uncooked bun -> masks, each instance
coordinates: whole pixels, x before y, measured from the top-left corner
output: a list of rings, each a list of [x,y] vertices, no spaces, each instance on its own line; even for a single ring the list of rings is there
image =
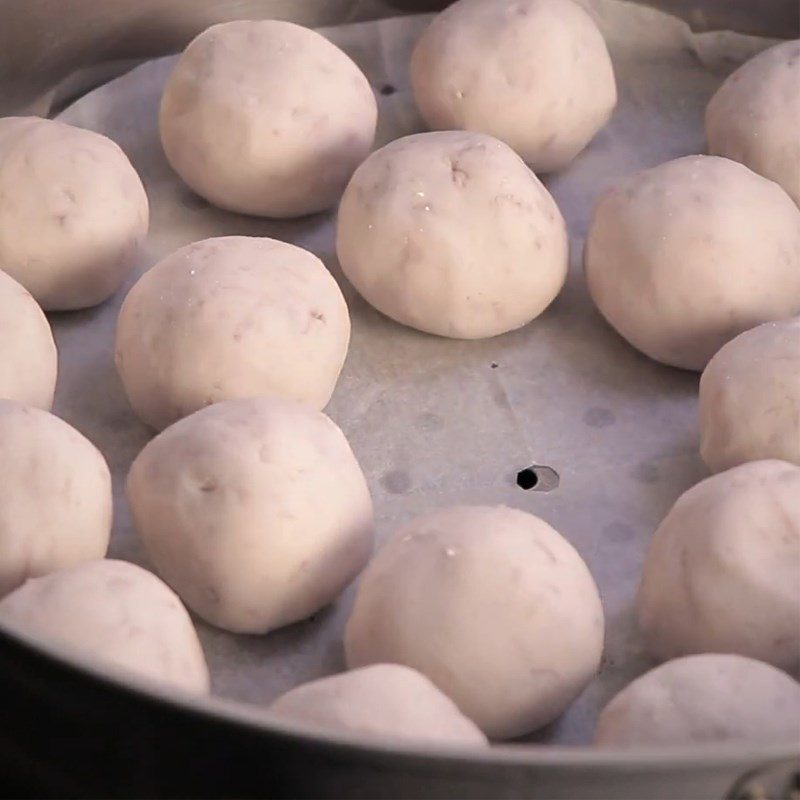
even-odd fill
[[[158,430],[205,406],[221,400],[274,394],[300,400],[320,410],[330,398],[345,358],[351,331],[347,306],[336,282],[318,258],[299,247],[272,239],[233,236],[203,240],[179,249],[144,274],[125,299],[117,324],[116,363],[128,397],[139,418]]]
[[[559,293],[567,273],[568,243],[564,219],[550,194],[516,154],[502,142],[482,134],[463,132],[439,132],[408,136],[395,141],[374,153],[357,169],[344,194],[338,216],[337,251],[343,272],[367,301],[392,319],[423,331],[444,336],[469,339],[489,337],[523,326],[541,313]]]
[[[0,267],[22,284],[45,310],[71,310],[97,305],[116,291],[130,273],[148,229],[148,201],[142,183],[123,151],[112,141],[99,133],[36,117],[11,117],[0,119]]]
[[[0,400],[0,597],[30,579],[91,559],[103,558],[107,550],[112,522],[112,489],[109,469],[102,455],[92,443],[70,425],[46,411],[19,405],[11,401]]]
[[[40,307],[24,287],[4,272],[0,271],[0,371],[0,398],[10,399],[25,405],[48,410],[52,407],[58,368],[56,347],[48,320]]]
[[[597,746],[639,747],[658,747],[738,741],[797,743],[800,739],[800,685],[784,672],[760,661],[735,655],[707,654],[679,658],[657,667],[635,680],[615,696],[600,713],[593,741]]]
[[[724,346],[710,361],[701,377],[699,394],[700,404],[701,455],[711,471],[718,472],[745,462],[772,458],[792,462],[800,467],[800,316],[788,320],[764,324],[742,334]]]
[[[736,335],[763,322],[784,318],[800,312],[800,211],[779,186],[731,160],[710,156],[689,156],[623,178],[617,186],[607,191],[596,206],[586,242],[585,265],[590,292],[602,315],[631,344],[655,360],[685,369],[702,370],[717,350]]]
[[[417,43],[411,59],[411,77],[415,100],[424,120],[434,129],[460,129],[484,132],[503,140],[537,172],[557,171],[569,164],[611,117],[617,98],[613,68],[603,37],[589,14],[572,0],[458,0],[436,17]]]
[[[365,565],[372,548],[372,504],[364,476],[341,430],[323,414],[298,403],[273,397],[220,402],[181,420],[152,440],[135,459],[128,476],[127,493],[136,528],[156,569],[190,607],[210,623],[235,632],[262,633],[305,618],[332,602]]]
[[[372,148],[377,118],[377,105],[367,78],[346,54],[318,33],[300,26],[279,20],[242,21],[214,25],[197,36],[186,48],[170,77],[163,94],[159,120],[161,139],[169,163],[191,188],[219,208],[269,217],[293,217],[326,209],[336,203],[351,173]]]
[[[754,171],[778,183],[800,206],[800,136],[798,132],[800,117],[800,39],[776,45],[762,52],[737,69],[721,86],[708,104],[705,120],[709,152],[741,162]]]
[[[795,673],[800,665],[800,467],[774,459],[747,463],[707,479],[682,494],[654,534],[645,558],[637,602],[640,627],[651,654],[661,659],[702,652],[728,652],[753,657]]]
[[[209,676],[201,646],[189,615],[173,591],[150,572],[127,562],[112,560],[94,560],[30,581],[0,601],[0,624],[46,642],[65,645],[103,665],[118,667],[140,676],[166,683],[181,689],[206,693],[209,687]]]
[[[545,725],[559,715],[597,673],[603,645],[604,621],[598,590],[583,560],[570,544],[543,520],[512,508],[475,506],[442,509],[417,518],[401,528],[376,556],[363,575],[345,635],[346,660],[350,668],[385,662],[406,664],[424,674],[491,738],[516,737]]]
[[[395,664],[379,664],[351,671],[307,683],[287,692],[270,706],[269,711],[274,716],[327,729],[400,740],[445,744],[486,745],[486,738],[474,723],[465,717],[451,700],[435,687],[425,676],[410,668]]]

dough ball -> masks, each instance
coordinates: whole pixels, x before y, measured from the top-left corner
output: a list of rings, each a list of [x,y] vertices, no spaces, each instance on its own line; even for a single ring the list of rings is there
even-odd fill
[[[117,324],[116,363],[131,405],[142,420],[158,430],[207,405],[221,400],[274,394],[300,400],[319,410],[329,402],[345,358],[351,333],[347,305],[335,280],[317,257],[299,247],[272,239],[233,236],[204,240],[179,249],[144,274],[125,299]]]
[[[103,664],[122,668],[143,677],[164,682],[185,690],[209,692],[209,676],[201,646],[189,615],[174,592],[152,573],[128,562],[102,559],[89,561],[40,578],[32,579],[0,601],[0,624],[46,642],[63,644]]]
[[[286,693],[271,705],[269,711],[277,717],[323,728],[398,740],[421,741],[443,744],[486,745],[486,738],[474,723],[465,717],[453,702],[422,674],[410,668],[395,664],[379,664],[310,682]]]
[[[112,522],[112,489],[109,469],[101,453],[88,439],[64,421],[44,410],[23,406],[9,400],[0,400],[0,597],[30,579],[88,560],[102,558],[107,550]]]
[[[602,196],[594,211],[585,247],[585,269],[590,292],[602,315],[630,344],[657,361],[690,370],[702,370],[717,350],[736,335],[763,322],[784,318],[800,312],[800,212],[780,187],[733,161],[711,156],[691,156],[674,160],[625,178]]]
[[[709,102],[705,120],[709,151],[742,163],[757,173],[778,183],[800,206],[800,136],[797,131],[800,118],[800,39],[773,46],[751,59],[729,76]]]
[[[718,472],[749,461],[773,458],[800,464],[800,316],[783,321],[763,324],[740,335],[724,346],[709,362],[700,380],[700,407],[701,455],[711,471]]]
[[[657,667],[634,681],[613,698],[600,714],[594,738],[596,746],[655,747],[726,742],[739,740],[789,742],[800,740],[800,685],[785,673],[760,661],[735,655],[707,654],[679,658]]]
[[[800,667],[800,480],[800,467],[774,459],[747,463],[707,479],[682,494],[654,534],[645,559],[637,603],[640,628],[652,654],[662,660],[693,653],[726,652],[754,657],[795,673]]]
[[[603,645],[604,619],[597,588],[583,560],[565,539],[539,518],[512,508],[471,506],[441,509],[417,518],[398,531],[373,560],[363,575],[345,635],[346,658],[350,668],[383,662],[402,663],[423,673],[491,738],[511,738],[538,728],[555,719],[592,679],[598,669]]]
[[[411,78],[415,100],[423,118],[434,129],[456,129],[486,132],[506,142],[537,172],[557,171],[569,164],[611,117],[617,98],[613,68],[604,40],[589,13],[570,0],[458,0],[436,17],[421,37],[411,58]]]
[[[111,140],[95,132],[39,117],[12,117],[0,119],[0,266],[22,284],[45,310],[72,310],[96,305],[113,294],[131,272],[148,228],[148,201],[140,178],[121,149]]]
[[[370,84],[354,62],[342,51],[318,33],[300,26],[277,20],[227,22],[210,27],[191,42],[181,56],[164,89],[159,120],[162,145],[172,167],[193,190],[218,207],[242,213],[273,217],[293,217],[323,210],[335,204],[351,174],[372,148],[377,120],[377,105]]]
[[[127,494],[136,528],[156,569],[191,608],[210,623],[234,632],[263,633],[307,617],[334,600],[364,566],[372,549],[372,505],[365,478],[341,430],[323,414],[296,402],[273,397],[226,401],[210,406],[174,424],[150,442],[134,461],[128,477]]]
[[[519,328],[538,316],[558,294],[567,275],[568,241],[564,219],[550,194],[516,154],[502,142],[482,134],[463,132],[435,132],[404,137],[373,153],[356,171],[343,196],[338,215],[337,254],[346,276],[369,303],[392,319],[428,333],[467,339],[489,337]]]
[[[0,371],[0,397],[16,401],[22,404],[48,410],[52,407],[58,369],[57,350],[49,323],[43,311],[25,288],[4,272],[0,271]]]

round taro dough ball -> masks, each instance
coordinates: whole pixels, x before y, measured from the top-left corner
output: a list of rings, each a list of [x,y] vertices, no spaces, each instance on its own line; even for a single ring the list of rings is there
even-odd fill
[[[126,297],[118,317],[115,360],[131,405],[142,420],[159,430],[202,407],[221,400],[272,394],[298,399],[319,410],[328,403],[344,362],[350,337],[349,311],[336,281],[317,257],[294,245],[266,238],[234,236],[204,240],[179,249],[144,274]]]
[[[392,319],[425,332],[456,338],[472,339],[489,337],[519,328],[538,316],[558,294],[567,275],[568,241],[564,219],[550,194],[510,147],[487,135],[464,132],[435,132],[404,137],[373,153],[356,171],[345,192],[339,209],[336,246],[340,263],[348,279],[368,302]]]
[[[30,578],[43,575],[84,561],[104,557],[108,546],[112,521],[112,489],[109,469],[101,453],[92,443],[70,425],[46,411],[20,405],[9,400],[0,400],[0,597]]]
[[[785,321],[766,323],[740,335],[727,344],[712,358],[701,377],[699,394],[700,406],[701,456],[711,470],[718,472],[748,461],[775,458],[800,465],[800,316]]]
[[[701,371],[719,348],[736,335],[763,322],[784,318],[800,312],[800,211],[779,186],[731,160],[710,156],[689,156],[626,177],[602,196],[594,211],[584,253],[586,275],[591,295],[603,316],[629,343],[656,361],[686,369]]]
[[[34,117],[12,117],[0,119],[0,267],[22,284],[45,310],[74,310],[96,305],[113,294],[131,272],[148,228],[148,201],[140,178],[121,149],[113,141],[98,133],[51,120]]]
[[[190,607],[210,623],[233,632],[263,633],[305,618],[333,601],[364,566],[372,549],[372,504],[364,476],[341,430],[323,414],[298,403],[274,397],[224,401],[178,421],[151,441],[134,461],[128,477],[127,494],[136,528],[156,569]]]
[[[0,271],[0,371],[0,398],[10,399],[25,405],[48,410],[52,407],[58,368],[56,347],[48,320],[40,307],[24,287],[4,272]]]
[[[702,481],[681,496],[654,533],[646,556],[637,600],[639,624],[650,652],[659,659],[704,652],[729,652],[752,657],[796,673],[800,664],[800,467],[777,460],[764,460],[741,465]]]
[[[174,592],[153,574],[133,564],[115,560],[94,560],[27,582],[0,602],[0,624],[38,639],[67,646],[104,665],[109,665],[186,690],[207,693],[209,688],[209,676],[202,649],[189,615]]]
[[[310,682],[287,692],[270,706],[269,711],[276,717],[327,729],[408,741],[424,741],[441,744],[486,745],[486,738],[476,725],[464,716],[450,699],[434,686],[428,678],[413,669],[395,664],[378,664]]]
[[[555,719],[592,679],[598,669],[603,645],[604,621],[598,590],[583,560],[569,543],[541,519],[513,508],[476,506],[441,509],[418,518],[401,528],[376,556],[363,575],[345,635],[346,660],[350,668],[385,662],[404,664],[424,674],[491,738],[511,738],[532,731]]]
[[[569,164],[611,117],[617,98],[613,68],[604,40],[589,13],[570,0],[459,0],[437,16],[420,38],[411,58],[411,78],[415,101],[424,120],[434,129],[460,129],[484,132],[503,140],[537,172],[557,171]]]
[[[800,137],[798,130],[800,115],[800,39],[773,46],[751,59],[729,76],[709,102],[705,120],[709,152],[743,163],[754,171],[778,183],[800,206]]]
[[[352,172],[372,148],[377,120],[377,104],[368,80],[347,55],[321,35],[309,29],[283,21],[233,21],[212,26],[195,38],[181,55],[162,95],[159,122],[162,145],[170,165],[193,190],[221,209],[269,217],[296,217],[334,206]]]
[[[638,747],[657,747],[742,740],[788,742],[800,740],[800,684],[781,670],[757,660],[729,654],[703,654],[675,659],[659,666],[635,680],[613,698],[599,715],[593,742],[599,746]]]

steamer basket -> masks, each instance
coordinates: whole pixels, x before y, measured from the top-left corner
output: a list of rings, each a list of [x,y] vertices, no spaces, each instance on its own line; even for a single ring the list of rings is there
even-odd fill
[[[434,797],[459,799],[492,797],[579,800],[655,800],[800,798],[800,755],[797,745],[732,745],[664,751],[596,751],[584,746],[499,745],[480,753],[422,747],[393,748],[271,721],[246,705],[217,698],[201,699],[133,680],[120,680],[79,656],[0,631],[0,793],[4,796],[116,796],[374,798]],[[30,0],[0,5],[0,114],[55,114],[84,93],[143,60],[179,50],[195,34],[217,20],[276,16],[316,27],[442,8],[443,0],[252,0],[245,2],[202,0]],[[787,38],[798,37],[798,7],[795,0],[652,0],[649,4],[679,15],[695,30],[729,29],[748,34]]]

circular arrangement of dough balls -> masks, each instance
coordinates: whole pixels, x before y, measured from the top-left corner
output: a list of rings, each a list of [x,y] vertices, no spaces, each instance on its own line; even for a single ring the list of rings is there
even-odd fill
[[[431,334],[466,339],[489,337],[521,327],[539,315],[559,293],[567,274],[568,242],[565,222],[552,196],[512,150],[497,139],[482,134],[456,131],[419,134],[401,138],[376,151],[357,169],[344,194],[339,210],[336,247],[340,263],[348,279],[371,305],[394,320]]]
[[[753,657],[790,671],[800,670],[800,481],[800,467],[774,459],[747,463],[706,479],[681,495],[653,536],[646,556],[637,600],[639,624],[651,654],[661,659],[702,652],[728,652]]]
[[[760,661],[736,655],[704,654],[675,659],[659,666],[635,680],[613,698],[600,714],[594,737],[595,745],[625,747],[687,745],[693,743],[716,743],[740,740],[788,742],[800,740],[800,684],[782,671]]]
[[[170,684],[181,689],[206,693],[209,688],[209,676],[202,649],[189,615],[174,592],[153,574],[131,563],[113,560],[93,560],[29,581],[0,601],[0,624],[45,641],[63,644],[103,664],[122,668],[138,675]]]
[[[709,152],[743,163],[754,171],[778,183],[800,206],[800,137],[797,130],[800,117],[800,39],[773,46],[748,61],[729,76],[709,102],[705,120]]]
[[[30,579],[91,559],[103,558],[107,550],[112,522],[112,489],[109,469],[101,453],[88,439],[64,421],[44,410],[23,406],[9,400],[0,400],[0,597]]]
[[[128,476],[127,493],[136,528],[156,569],[194,611],[213,624],[234,632],[263,633],[305,618],[334,600],[361,570],[371,554],[373,532],[372,505],[365,478],[342,432],[327,416],[296,402],[273,397],[222,401],[181,420],[153,439],[135,459]]]
[[[97,305],[113,294],[131,272],[148,228],[148,200],[138,175],[119,146],[101,134],[55,121],[33,117],[0,118],[0,267],[23,285],[45,310],[73,310]]]
[[[293,217],[323,210],[335,204],[352,172],[372,148],[377,120],[377,103],[367,78],[347,55],[321,35],[309,29],[281,20],[232,21],[208,28],[187,45],[168,81],[162,97],[159,122],[162,145],[170,165],[193,190],[216,206],[233,211],[269,217]]]
[[[603,647],[604,617],[598,592],[589,570],[575,549],[549,525],[532,515],[511,508],[477,506],[444,508],[417,518],[399,530],[370,563],[361,580],[345,636],[346,661],[351,668],[377,663],[401,663],[422,672],[491,738],[511,738],[536,729],[555,719],[596,675]]]
[[[570,0],[458,0],[436,17],[421,37],[411,58],[411,78],[415,101],[424,120],[434,129],[454,129],[478,131],[493,135],[511,146],[537,173],[560,170],[572,161],[609,119],[618,99],[612,65],[603,37],[588,12]]]
[[[0,398],[10,399],[25,405],[48,410],[52,407],[58,369],[57,350],[49,323],[42,310],[28,291],[14,279],[0,270],[0,370]]]
[[[800,465],[800,316],[786,320],[763,324],[740,335],[727,344],[712,358],[701,377],[699,394],[700,404],[701,456],[711,470],[718,472],[748,461],[775,458]]]
[[[400,740],[433,742],[447,744],[486,745],[486,738],[476,725],[462,714],[454,703],[423,675],[413,669],[395,664],[379,664],[328,677],[302,685],[284,694],[270,706],[269,711],[277,717],[329,729]]]
[[[740,333],[763,322],[784,318],[800,312],[800,211],[779,186],[731,160],[710,156],[689,156],[628,176],[602,196],[593,214],[585,250],[585,269],[590,292],[602,315],[629,343],[656,361],[691,370],[702,370],[720,347]]]
[[[143,275],[124,300],[117,326],[116,363],[131,405],[142,420],[158,430],[207,405],[221,400],[274,394],[302,401],[320,410],[328,403],[345,359],[351,333],[347,306],[337,283],[319,259],[302,248],[268,238],[233,236],[203,240],[177,250]]]

